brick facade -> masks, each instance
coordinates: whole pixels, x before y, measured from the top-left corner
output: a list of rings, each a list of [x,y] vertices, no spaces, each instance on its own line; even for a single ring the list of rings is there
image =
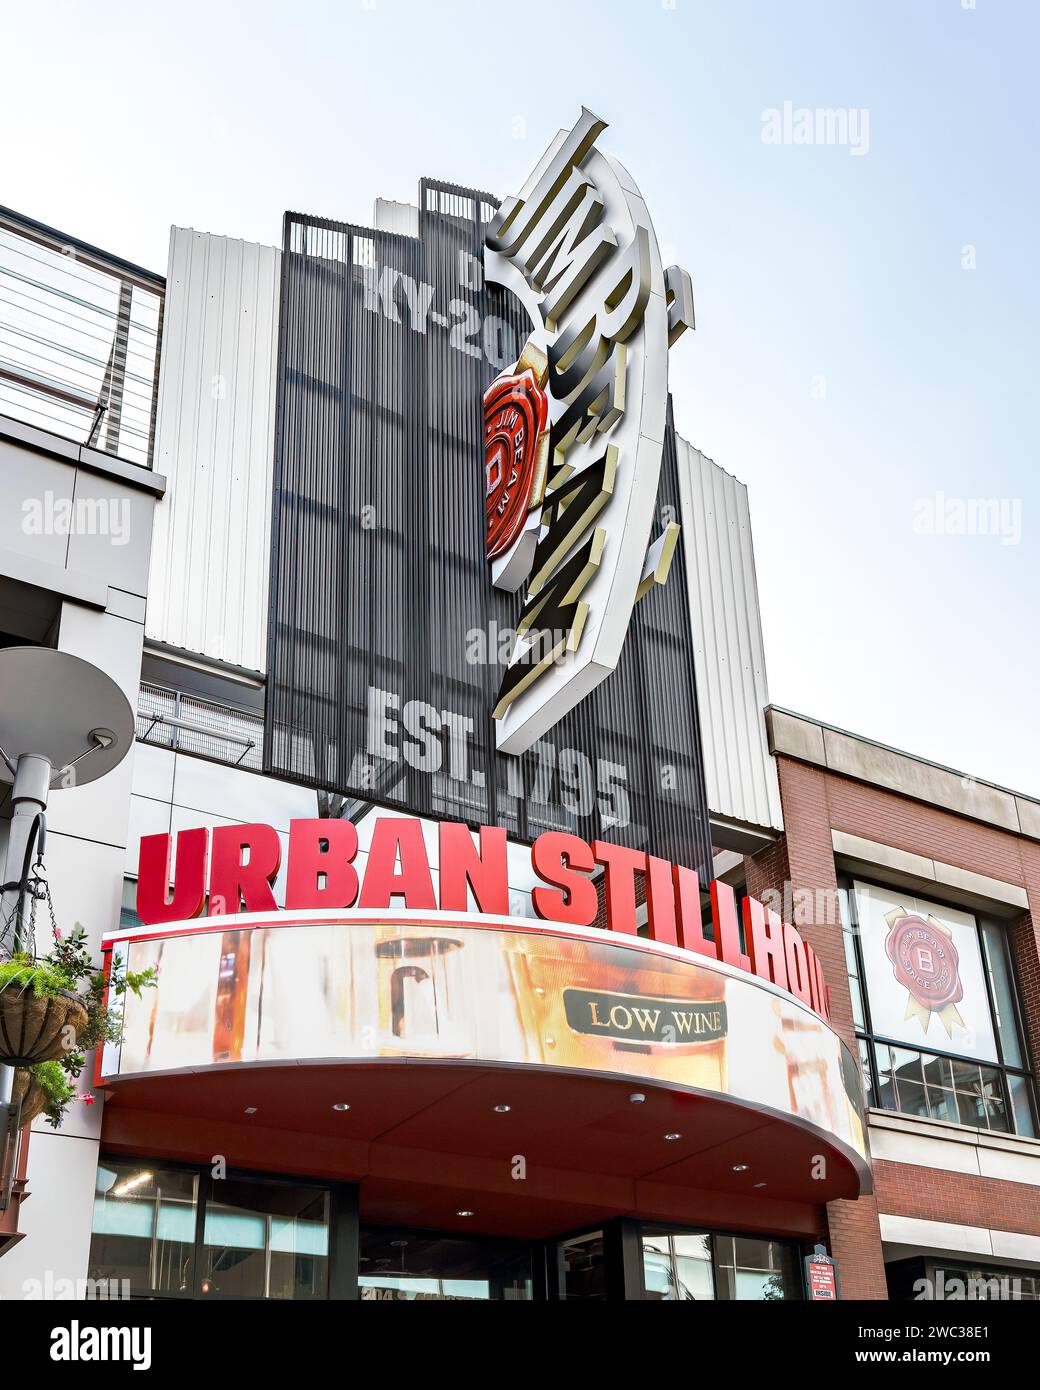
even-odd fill
[[[881,1209],[890,1214],[964,1225],[970,1225],[1040,1236],[1040,1188],[966,1174],[945,1171],[940,1174],[927,1167],[876,1160],[873,1165],[876,1196]]]
[[[755,897],[772,891],[796,906],[795,923],[820,957],[829,986],[833,1024],[850,1047],[856,1045],[840,918],[836,911],[838,881],[831,835],[834,829],[1025,888],[1030,909],[1008,925],[1009,943],[1016,970],[1032,1057],[1040,1055],[1040,845],[1015,834],[782,755],[776,758],[786,832],[777,843],[745,860],[747,891]],[[918,1165],[878,1161],[874,1165],[875,1194],[855,1202],[833,1202],[826,1208],[831,1249],[840,1267],[844,1297],[856,1299],[888,1298],[878,1212],[1040,1235],[1040,1187],[943,1171]]]

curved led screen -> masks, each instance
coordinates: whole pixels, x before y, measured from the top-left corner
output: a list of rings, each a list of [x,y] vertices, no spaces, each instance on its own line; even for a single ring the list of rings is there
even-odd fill
[[[640,940],[511,919],[460,918],[448,913],[346,913],[222,918],[165,927],[144,936],[112,934],[105,947],[117,950],[123,970],[157,969],[158,985],[126,999],[123,1042],[105,1050],[100,1080],[234,1064],[272,1064],[313,1060],[458,1060],[603,1073],[713,1094],[817,1127],[860,1156],[866,1153],[858,1074],[850,1053],[828,1024],[792,996],[702,956]]]

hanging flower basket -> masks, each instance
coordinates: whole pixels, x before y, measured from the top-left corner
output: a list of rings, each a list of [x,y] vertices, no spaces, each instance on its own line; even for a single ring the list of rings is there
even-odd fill
[[[20,1122],[22,1126],[29,1124],[43,1112],[47,1104],[47,1095],[43,1087],[26,1068],[17,1068],[14,1075],[12,1095],[12,1105],[16,1106],[21,1103]]]
[[[69,936],[59,930],[48,885],[42,873],[42,860],[37,860],[35,877],[24,886],[30,902],[28,929],[14,932],[18,951],[0,950],[0,1064],[14,1067],[14,1099],[22,1101],[22,1125],[43,1114],[52,1128],[60,1128],[67,1106],[76,1096],[75,1080],[82,1074],[88,1050],[122,1039],[122,1009],[109,1007],[108,991],[117,999],[129,990],[136,995],[157,982],[153,967],[137,972],[122,969],[122,959],[113,952],[111,980],[93,960],[84,929],[78,924]],[[36,955],[34,923],[37,899],[48,904],[54,945],[46,955]],[[85,1093],[82,1100],[91,1105],[95,1097]]]
[[[0,989],[0,1064],[22,1067],[62,1057],[74,1047],[78,1036],[88,1025],[87,1005],[79,995],[65,989],[39,994],[34,993],[32,981],[14,979]]]

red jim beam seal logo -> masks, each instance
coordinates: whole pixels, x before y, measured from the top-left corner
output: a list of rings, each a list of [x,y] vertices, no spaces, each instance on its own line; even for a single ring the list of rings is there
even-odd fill
[[[937,1013],[950,1038],[954,1023],[963,1028],[963,1020],[955,1005],[963,998],[963,987],[959,974],[959,956],[950,930],[932,916],[925,918],[898,908],[884,916],[889,929],[885,946],[896,980],[909,992],[905,1018],[917,1018],[926,1034],[933,1013]]]
[[[523,531],[529,512],[542,503],[545,486],[548,445],[547,420],[547,397],[544,390],[547,363],[544,355],[527,346],[514,368],[496,378],[484,393],[487,541],[487,556],[490,561],[508,552]]]

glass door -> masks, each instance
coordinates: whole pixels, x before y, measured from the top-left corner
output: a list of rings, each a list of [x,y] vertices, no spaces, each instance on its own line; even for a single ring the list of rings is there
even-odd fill
[[[363,1226],[360,1233],[359,1291],[363,1301],[480,1300],[532,1300],[532,1253],[527,1246],[480,1238],[473,1239],[414,1230]]]

